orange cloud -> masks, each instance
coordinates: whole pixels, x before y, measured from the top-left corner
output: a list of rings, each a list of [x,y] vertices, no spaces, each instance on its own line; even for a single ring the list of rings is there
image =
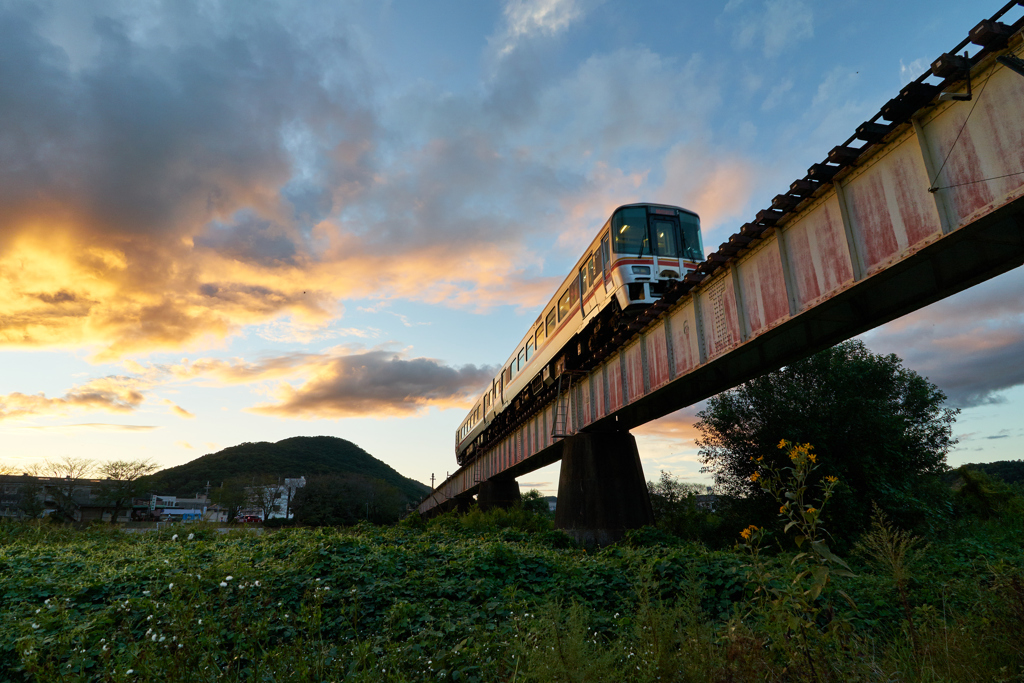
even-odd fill
[[[131,412],[145,400],[140,390],[142,382],[135,378],[120,376],[111,376],[92,380],[75,387],[62,397],[49,398],[42,394],[25,394],[16,392],[0,396],[0,420],[29,417],[41,415],[65,414],[73,410],[86,411],[98,410],[118,413]]]

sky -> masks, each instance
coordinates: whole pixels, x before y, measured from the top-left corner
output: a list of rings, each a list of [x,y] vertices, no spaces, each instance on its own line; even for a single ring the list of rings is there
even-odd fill
[[[819,3],[803,0],[597,2],[589,0],[422,0],[299,2],[0,0],[0,459],[11,468],[70,455],[101,460],[147,458],[167,468],[242,442],[324,434],[348,439],[406,475],[425,483],[455,470],[454,433],[471,404],[616,205],[643,200],[685,206],[701,214],[705,246],[718,245],[912,80],[1001,6],[1002,0]],[[863,335],[871,350],[895,354],[946,392],[950,405],[961,409],[950,464],[1021,458],[1024,435],[1024,272],[1018,269]],[[689,481],[709,481],[700,469],[693,426],[697,405],[635,430],[647,478],[666,470]],[[521,487],[557,492],[557,465],[520,478]]]

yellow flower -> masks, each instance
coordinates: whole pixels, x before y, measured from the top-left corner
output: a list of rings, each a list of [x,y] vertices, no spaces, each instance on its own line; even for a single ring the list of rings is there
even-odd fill
[[[813,463],[817,462],[816,461],[816,456],[815,454],[808,451],[807,456],[809,460]]]
[[[786,508],[784,505],[780,507],[779,512],[781,514],[785,514],[786,510]]]
[[[838,481],[837,477],[829,475],[831,476],[825,476],[825,480],[830,483],[834,484],[838,482]]]
[[[741,537],[745,540],[750,540],[751,537],[753,533],[759,529],[754,525],[752,525],[740,532]]]
[[[782,449],[784,449],[787,445],[787,441],[783,438],[779,443],[777,447],[777,448]]]
[[[761,456],[756,459],[757,462],[762,462],[764,458],[762,457],[764,456]]]
[[[816,508],[812,507],[808,507],[807,509],[807,513],[814,513],[817,511]]]
[[[755,473],[751,475],[750,479],[752,482],[756,482],[760,477],[760,473],[756,472]]]

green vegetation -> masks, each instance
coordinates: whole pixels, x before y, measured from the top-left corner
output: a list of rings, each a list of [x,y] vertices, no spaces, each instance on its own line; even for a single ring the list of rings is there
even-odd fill
[[[192,495],[204,489],[209,482],[214,488],[229,480],[264,475],[283,477],[354,474],[370,479],[378,479],[394,487],[409,501],[419,501],[430,491],[429,487],[406,477],[351,442],[335,437],[320,436],[316,437],[294,437],[274,443],[266,442],[244,443],[198,458],[183,465],[160,471],[146,480],[151,490],[172,495]]]
[[[761,526],[775,517],[775,499],[750,478],[763,464],[779,469],[787,465],[787,456],[776,447],[782,441],[814,444],[820,466],[809,483],[816,484],[826,475],[839,478],[832,502],[832,531],[839,546],[847,547],[869,526],[873,503],[900,526],[926,532],[939,529],[946,522],[952,506],[949,487],[942,483],[948,449],[955,444],[951,429],[958,411],[942,407],[946,396],[926,379],[903,366],[898,356],[872,354],[862,342],[853,339],[711,398],[697,425],[702,435],[697,441],[705,465],[713,472],[719,492],[732,496],[737,517]]]
[[[342,475],[328,475],[311,477],[304,487],[297,490],[292,508],[298,523],[311,526],[337,526],[354,524],[362,520],[382,524],[397,522],[404,509],[406,500],[396,488],[379,479],[370,479],[352,474]]]
[[[831,491],[812,485],[813,461],[805,455],[791,470],[762,470],[761,483],[790,503],[771,527],[747,528],[735,547],[716,551],[651,528],[630,532],[623,544],[588,553],[552,527],[550,517],[522,507],[423,520],[415,514],[398,525],[220,533],[201,525],[186,525],[133,535],[102,524],[82,530],[37,523],[0,524],[0,681],[496,681],[1012,681],[1024,676],[1024,550],[1024,518],[1010,506],[994,519],[965,518],[927,539],[916,538],[877,516],[855,552],[840,558],[821,544]],[[779,539],[799,534],[809,555],[779,550]]]

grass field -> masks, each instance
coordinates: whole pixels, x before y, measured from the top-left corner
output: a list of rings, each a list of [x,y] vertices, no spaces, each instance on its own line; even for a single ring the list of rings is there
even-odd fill
[[[904,581],[853,556],[847,558],[855,576],[834,579],[814,601],[781,599],[800,586],[793,554],[734,550],[709,552],[650,529],[634,532],[624,544],[591,553],[575,547],[543,517],[499,512],[385,527],[361,526],[345,529],[287,529],[261,535],[221,534],[197,525],[130,535],[100,526],[82,530],[25,524],[0,524],[0,681],[703,681],[824,680],[931,681],[1024,681],[1024,555],[1021,520],[979,523],[953,530],[906,561]]]

